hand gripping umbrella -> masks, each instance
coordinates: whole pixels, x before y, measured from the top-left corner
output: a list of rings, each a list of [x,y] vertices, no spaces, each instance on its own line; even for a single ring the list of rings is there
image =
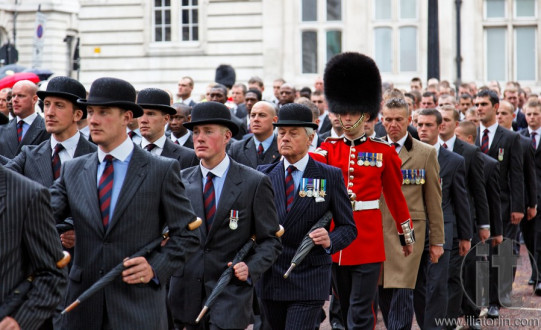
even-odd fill
[[[292,271],[297,265],[303,261],[303,260],[314,246],[315,245],[312,239],[309,235],[310,233],[319,228],[325,227],[329,223],[332,218],[332,214],[331,211],[327,211],[311,228],[307,234],[304,237],[296,252],[291,261],[291,265],[283,276],[286,280]]]
[[[72,310],[99,290],[111,283],[124,269],[123,261],[113,268],[106,274],[85,291],[72,303],[61,312],[62,315]],[[149,243],[132,255],[131,254],[130,259],[137,257],[144,256],[150,253],[154,250],[160,245],[162,241],[168,237],[168,231],[161,236],[155,239]],[[193,230],[197,229],[202,223],[202,219],[198,218],[192,222],[188,224],[188,229]]]
[[[208,297],[204,305],[195,322],[199,323],[210,307],[214,302],[219,295],[220,295],[231,280],[233,275],[233,267],[244,259],[255,243],[255,236],[252,236],[242,247],[237,253],[234,258],[230,267],[229,267],[223,272],[218,280],[216,285]],[[279,229],[276,233],[276,237],[281,237],[284,232],[284,228],[280,225]]]
[[[1,320],[13,313],[26,300],[26,296],[32,287],[33,277],[32,275],[27,278],[19,283],[15,289],[7,296],[3,303],[0,307],[0,320]],[[70,254],[66,251],[64,251],[63,258],[59,260],[55,265],[60,269],[64,268],[69,262],[71,258]]]

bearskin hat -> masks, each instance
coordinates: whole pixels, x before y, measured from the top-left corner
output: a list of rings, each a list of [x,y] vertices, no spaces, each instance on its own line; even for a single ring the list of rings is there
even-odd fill
[[[379,70],[373,59],[363,54],[352,52],[346,52],[335,56],[327,63],[324,74],[324,90],[330,111],[337,114],[356,113],[365,113],[370,115],[370,120],[375,119],[379,111],[382,95],[382,83]]]
[[[217,67],[215,75],[215,82],[218,83],[225,85],[228,89],[231,89],[234,84],[236,79],[236,75],[235,71],[232,66],[226,64],[222,64]]]

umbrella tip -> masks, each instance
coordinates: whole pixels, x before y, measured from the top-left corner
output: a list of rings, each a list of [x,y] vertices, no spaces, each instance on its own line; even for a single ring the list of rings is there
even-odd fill
[[[296,265],[295,263],[291,263],[291,265],[284,275],[283,274],[284,279],[287,279],[292,271],[295,267]]]
[[[198,316],[195,321],[196,324],[199,323],[208,310],[208,306],[205,305]]]

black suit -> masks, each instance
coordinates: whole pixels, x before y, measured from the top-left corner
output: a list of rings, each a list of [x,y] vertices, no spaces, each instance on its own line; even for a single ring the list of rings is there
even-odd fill
[[[277,138],[275,135],[268,149],[264,152],[262,156],[258,156],[256,146],[254,142],[254,137],[252,136],[248,138],[240,141],[236,141],[231,144],[228,150],[229,157],[242,164],[255,169],[258,165],[274,163],[280,160],[281,156],[278,151],[277,142]]]
[[[54,181],[52,166],[52,150],[50,140],[47,140],[36,146],[24,146],[19,154],[6,165],[6,167],[25,176],[30,179],[39,183],[46,187],[50,187]],[[81,135],[74,153],[74,158],[91,153],[96,151],[96,145],[89,142]]]
[[[332,129],[332,124],[328,116],[328,114],[326,114],[320,127],[318,131],[318,135],[328,132]]]
[[[528,127],[527,121],[526,120],[525,115],[520,109],[517,113],[515,120],[513,120],[512,125],[513,130],[518,132],[519,131],[523,129]]]
[[[120,276],[63,318],[63,329],[101,329],[106,323],[113,329],[167,329],[166,296],[165,284],[174,271],[182,272],[187,260],[197,247],[198,243],[197,233],[186,229],[188,223],[196,218],[186,197],[180,177],[180,167],[176,161],[162,157],[156,157],[134,145],[125,178],[107,229],[102,224],[97,189],[98,152],[76,158],[63,164],[60,176],[50,189],[52,196],[52,205],[57,219],[63,219],[70,215],[75,219],[74,226],[77,239],[75,247],[75,259],[69,275],[68,301],[72,301],[112,268],[150,242],[160,237],[164,226],[169,226],[169,239],[166,245],[145,255],[158,281],[152,280],[146,284],[126,284]]]
[[[376,132],[376,137],[385,137],[387,134],[386,130],[381,121],[380,121],[376,123],[374,127],[374,131]],[[410,125],[408,125],[407,130],[411,135],[415,139],[419,140],[419,138],[417,130],[414,126]]]
[[[463,157],[440,146],[438,157],[438,161],[440,165],[440,175],[442,190],[442,206],[444,221],[445,234],[444,253],[437,263],[429,263],[428,249],[423,253],[416,284],[414,299],[415,311],[418,323],[423,324],[422,328],[432,329],[436,327],[435,319],[442,319],[446,316],[448,287],[447,288],[449,258],[454,244],[452,240],[470,240],[472,236],[472,228],[465,182],[465,165]]]
[[[241,119],[245,120],[248,114],[248,112],[245,103],[244,103],[237,105],[235,113],[235,117],[236,116]]]
[[[0,126],[0,155],[4,156],[11,159],[21,152],[22,146],[27,145],[37,145],[50,138],[50,134],[46,132],[44,119],[38,114],[26,132],[20,143],[18,142],[17,133],[17,124],[16,120],[12,120],[6,125]]]
[[[239,129],[238,133],[232,137],[237,140],[242,140],[244,135],[247,134],[248,130],[247,128],[247,124],[246,120],[238,118],[238,117],[233,115],[232,114],[231,119],[239,128]]]
[[[275,235],[279,224],[273,200],[274,195],[271,183],[268,177],[250,168],[231,160],[211,228],[208,232],[205,223],[197,231],[200,241],[200,246],[194,257],[190,259],[186,266],[173,274],[168,295],[169,306],[176,326],[181,328],[185,325],[195,324],[195,320],[205,301],[222,273],[241,247],[255,234],[257,245],[244,261],[248,265],[251,282],[243,282],[235,278],[225,289],[202,322],[209,322],[216,327],[227,329],[244,329],[250,324],[252,313],[253,285],[273,263],[281,252],[281,242]],[[181,175],[195,212],[206,223],[204,208],[202,174],[200,166],[195,166],[182,171]],[[229,227],[231,210],[239,210],[238,228],[233,230]]]
[[[177,160],[180,166],[181,170],[199,164],[199,161],[195,154],[193,150],[176,144],[166,137],[164,147],[160,156]]]
[[[60,303],[65,291],[66,281],[66,273],[56,267],[56,262],[62,258],[62,250],[54,224],[50,202],[49,192],[42,186],[18,174],[8,170],[0,166],[0,306],[4,303],[7,296],[30,274],[35,274],[31,289],[28,295],[29,299],[24,301],[11,315],[18,323],[21,329],[36,329],[48,318],[52,316],[56,306]]]

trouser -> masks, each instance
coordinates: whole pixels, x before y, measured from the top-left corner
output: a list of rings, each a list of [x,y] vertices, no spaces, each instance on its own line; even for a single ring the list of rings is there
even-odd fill
[[[374,301],[376,294],[378,281],[381,270],[382,263],[373,263],[349,266],[338,266],[335,262],[332,269],[333,271],[333,282],[338,294],[342,311],[343,320],[347,321],[347,329],[374,329],[377,319],[374,309]]]
[[[448,269],[448,295],[447,314],[447,318],[451,318],[456,319],[462,315],[461,304],[463,296],[463,287],[461,283],[461,276],[462,264],[464,259],[459,253],[459,241],[456,237],[453,241],[452,249],[450,252],[450,257]]]
[[[404,330],[411,329],[412,327],[414,311],[413,304],[413,289],[397,288],[384,288],[380,285],[379,290],[379,305],[384,321],[385,327],[390,330]]]
[[[263,309],[269,323],[273,330],[312,330],[319,327],[320,322],[321,309],[324,304],[324,300],[296,301],[279,301],[267,300],[263,299]]]

